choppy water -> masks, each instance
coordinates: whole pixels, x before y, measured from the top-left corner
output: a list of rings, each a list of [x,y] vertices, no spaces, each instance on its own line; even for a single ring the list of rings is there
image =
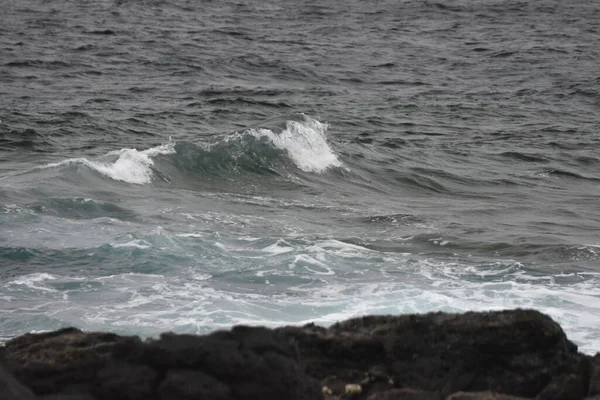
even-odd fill
[[[204,332],[241,323],[273,325],[313,322],[324,324],[360,314],[481,310],[531,306],[552,315],[585,352],[600,351],[600,8],[594,0],[557,1],[451,0],[429,1],[206,1],[162,0],[73,1],[3,0],[0,13],[0,337],[67,326],[149,335],[163,331]]]

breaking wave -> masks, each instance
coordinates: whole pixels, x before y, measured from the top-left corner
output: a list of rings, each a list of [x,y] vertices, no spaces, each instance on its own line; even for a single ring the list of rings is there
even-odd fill
[[[151,157],[161,154],[170,154],[174,152],[174,148],[173,144],[166,144],[161,146],[151,148],[143,151],[139,151],[135,149],[123,149],[110,152],[98,160],[90,160],[86,158],[73,158],[54,163],[47,164],[39,168],[43,169],[54,168],[70,165],[83,165],[113,180],[136,184],[146,184],[151,182],[153,174],[151,167],[155,164]],[[110,161],[116,156],[116,160]]]
[[[331,167],[340,167],[341,163],[336,155],[329,146],[326,140],[326,134],[327,126],[314,119],[306,117],[304,121],[287,121],[285,129],[281,133],[276,133],[268,129],[249,130],[248,133],[259,139],[268,138],[273,145],[277,148],[286,151],[288,155],[297,167],[306,172],[313,172],[320,173]]]
[[[168,172],[161,174],[161,166],[155,164],[157,156],[166,156],[169,163],[181,171],[206,172],[212,173],[222,171],[265,173],[274,172],[278,165],[286,165],[291,161],[294,167],[308,173],[324,173],[328,168],[341,166],[341,161],[329,145],[326,138],[327,125],[303,115],[297,120],[286,120],[282,129],[251,128],[239,133],[230,134],[211,142],[204,140],[194,143],[186,142],[170,143],[144,150],[127,148],[110,152],[98,159],[74,158],[44,165],[35,169],[45,169],[76,165],[82,165],[114,180],[134,184],[149,184],[157,175],[168,176]]]

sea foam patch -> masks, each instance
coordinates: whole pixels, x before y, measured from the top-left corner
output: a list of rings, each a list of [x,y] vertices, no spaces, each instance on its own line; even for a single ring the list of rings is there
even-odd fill
[[[313,241],[272,239],[265,247],[265,240],[251,241],[220,238],[227,245],[213,247],[221,252],[219,259],[229,265],[229,269],[203,267],[203,258],[196,258],[196,264],[170,268],[159,274],[122,272],[104,276],[71,277],[58,274],[30,274],[0,283],[0,290],[6,300],[0,299],[5,318],[0,323],[0,330],[18,323],[24,326],[14,334],[25,333],[28,321],[34,321],[41,330],[40,318],[48,318],[47,329],[70,324],[89,330],[107,330],[151,336],[166,330],[190,333],[204,333],[238,324],[276,326],[314,322],[321,325],[328,325],[347,318],[370,314],[401,314],[439,311],[458,312],[526,308],[533,308],[548,314],[561,324],[570,339],[576,342],[585,353],[600,351],[600,333],[596,330],[600,320],[600,273],[562,273],[543,275],[533,273],[517,262],[505,260],[492,263],[428,258],[412,254],[387,253],[384,258],[375,251],[331,239]],[[176,235],[178,246],[185,248],[187,242],[196,243],[201,237]]]

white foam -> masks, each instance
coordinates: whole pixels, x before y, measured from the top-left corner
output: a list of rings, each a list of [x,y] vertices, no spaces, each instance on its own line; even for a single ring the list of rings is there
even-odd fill
[[[239,324],[275,326],[314,322],[325,326],[347,318],[368,314],[400,314],[436,311],[458,312],[509,309],[518,307],[539,309],[560,323],[569,338],[577,343],[583,352],[592,353],[600,350],[600,272],[570,272],[541,276],[530,272],[520,263],[509,260],[499,260],[485,264],[477,262],[426,258],[413,254],[381,253],[359,246],[335,240],[280,239],[269,247],[262,242],[234,240],[223,235],[222,242],[213,246],[225,250],[217,259],[226,261],[213,266],[214,260],[197,259],[198,263],[181,268],[175,265],[165,274],[118,273],[103,277],[86,277],[86,284],[75,288],[58,290],[63,282],[71,282],[74,278],[43,273],[24,276],[5,283],[2,292],[12,300],[3,304],[3,309],[19,320],[43,316],[56,316],[60,321],[90,330],[115,330],[144,335],[153,335],[166,330],[194,333],[202,333]],[[140,240],[129,236],[127,246],[146,245]],[[168,234],[157,227],[156,235]],[[59,296],[66,290],[69,297]]]
[[[596,282],[585,281],[571,286],[563,286],[511,281],[473,282],[462,280],[463,285],[456,285],[453,279],[443,278],[444,274],[456,273],[452,267],[444,270],[444,264],[420,263],[413,273],[422,277],[419,268],[432,277],[418,284],[414,284],[415,276],[409,271],[399,279],[387,278],[369,282],[333,281],[325,285],[308,284],[289,288],[285,293],[273,294],[256,291],[234,291],[219,289],[209,286],[212,276],[191,271],[189,276],[169,276],[128,273],[93,279],[102,283],[103,302],[97,303],[97,291],[89,290],[89,295],[79,293],[80,298],[71,299],[77,294],[70,292],[70,298],[50,298],[41,291],[34,307],[27,307],[27,313],[42,314],[64,313],[61,317],[69,322],[88,329],[106,329],[113,326],[138,334],[154,334],[166,330],[175,330],[181,332],[204,332],[237,324],[264,325],[303,324],[311,321],[325,326],[347,318],[368,314],[400,314],[436,311],[454,312],[496,310],[519,307],[534,308],[548,314],[560,323],[570,339],[579,343],[582,351],[590,353],[600,350],[600,335],[596,328],[600,323],[600,290]],[[48,274],[34,274],[11,283],[38,287],[44,282],[58,278]],[[333,272],[319,261],[302,255],[295,260],[325,267],[326,275]],[[269,281],[277,270],[269,269],[255,274]],[[24,307],[17,310],[20,316],[26,314]],[[314,274],[324,274],[319,269]],[[91,307],[84,300],[93,302]],[[19,293],[10,293],[15,298]]]
[[[123,243],[111,244],[112,247],[117,248],[130,248],[147,249],[151,247],[152,247],[150,243],[144,240],[138,239],[136,239],[129,242]]]
[[[30,214],[33,213],[29,210],[24,209],[15,204],[6,204],[2,206],[2,212],[8,214]]]
[[[292,263],[290,264],[290,268],[295,268],[300,264],[303,268],[311,273],[318,275],[335,275],[334,271],[324,263],[310,256],[301,254],[296,256]],[[321,269],[319,270],[313,268],[315,267]]]
[[[190,238],[200,238],[204,237],[204,235],[200,233],[181,233],[175,235],[179,237]]]
[[[147,280],[164,280],[166,276],[158,274],[137,273],[131,272],[128,273],[109,275],[101,277],[95,278],[96,280],[101,281],[106,281],[113,280],[131,282],[143,282]]]
[[[333,239],[330,239],[321,241],[314,245],[309,248],[318,251],[322,250],[325,251],[329,251],[336,255],[348,257],[361,256],[370,253],[371,257],[375,251],[362,246],[340,241]]]
[[[265,252],[269,253],[273,255],[277,255],[286,253],[290,252],[294,250],[294,247],[292,247],[285,241],[281,239],[280,238],[277,242],[262,249],[263,252]]]
[[[170,154],[175,152],[174,145],[171,143],[140,151],[128,148],[109,152],[99,160],[90,160],[86,158],[73,158],[54,163],[47,164],[38,168],[42,169],[59,167],[67,165],[78,164],[84,165],[112,179],[129,183],[138,184],[148,184],[152,179],[152,172],[151,167],[154,163],[151,157],[161,154]],[[118,156],[118,158],[113,162],[103,160],[103,158],[108,158]]]
[[[8,281],[8,285],[21,285],[29,288],[35,290],[54,292],[57,290],[50,288],[43,286],[44,281],[53,280],[57,278],[51,274],[45,273],[36,273],[22,276],[9,282]]]
[[[305,121],[300,122],[296,121],[288,121],[286,124],[286,129],[277,134],[268,129],[249,130],[249,133],[258,138],[267,137],[278,148],[286,151],[294,163],[303,171],[321,173],[330,167],[340,166],[341,163],[336,155],[327,143],[326,136],[327,125],[323,124],[316,120],[305,116]]]

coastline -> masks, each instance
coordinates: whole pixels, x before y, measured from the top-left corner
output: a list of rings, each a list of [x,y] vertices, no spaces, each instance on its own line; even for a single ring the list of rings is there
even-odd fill
[[[579,353],[576,345],[569,341],[561,327],[549,317],[537,311],[517,309],[491,312],[470,312],[463,314],[432,313],[420,315],[368,316],[350,319],[325,328],[311,324],[301,327],[287,326],[274,329],[240,326],[202,336],[165,333],[157,339],[142,340],[134,336],[120,336],[112,333],[86,332],[73,328],[38,334],[28,334],[11,339],[0,350],[0,388],[8,400],[27,399],[81,400],[128,399],[318,399],[393,400],[402,399],[461,400],[505,399],[574,400],[600,398],[600,353],[593,356]]]

